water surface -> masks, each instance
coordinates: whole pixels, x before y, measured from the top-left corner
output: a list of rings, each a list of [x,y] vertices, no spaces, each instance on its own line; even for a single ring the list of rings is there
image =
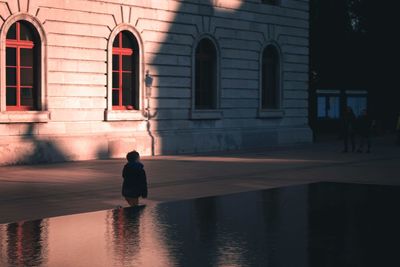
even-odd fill
[[[268,266],[321,267],[328,266],[400,266],[399,254],[400,234],[399,225],[400,187],[327,183],[317,183],[222,196],[166,203],[151,206],[111,210],[0,225],[0,266]]]

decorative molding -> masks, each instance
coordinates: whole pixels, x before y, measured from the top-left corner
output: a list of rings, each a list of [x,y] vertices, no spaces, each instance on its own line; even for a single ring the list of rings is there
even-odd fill
[[[282,109],[267,109],[263,110],[259,110],[258,113],[258,118],[283,118],[285,114],[285,111]]]
[[[143,111],[135,110],[105,110],[105,121],[142,121],[146,119],[146,118],[142,112]]]
[[[4,112],[0,112],[0,124],[5,123],[28,123],[37,122],[41,123],[49,121],[51,117],[49,116],[51,115],[49,111],[8,111]]]

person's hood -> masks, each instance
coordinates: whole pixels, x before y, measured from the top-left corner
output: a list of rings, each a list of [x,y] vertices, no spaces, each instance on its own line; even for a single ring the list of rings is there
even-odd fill
[[[139,169],[143,169],[144,165],[142,163],[138,162],[128,162],[127,166],[132,168]]]

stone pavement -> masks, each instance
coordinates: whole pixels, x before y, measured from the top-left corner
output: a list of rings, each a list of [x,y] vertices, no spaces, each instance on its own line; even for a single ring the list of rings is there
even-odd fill
[[[263,149],[194,155],[144,157],[143,162],[148,175],[149,191],[149,198],[141,201],[149,205],[155,202],[194,198],[256,190],[287,185],[327,181],[400,185],[400,147],[394,145],[394,136],[386,135],[373,140],[372,153],[340,153],[343,144],[338,140],[324,140],[313,144],[292,146],[285,146]],[[4,223],[114,208],[119,205],[126,206],[125,202],[120,195],[122,166],[126,163],[124,159],[111,159],[39,165],[0,167],[0,223]]]

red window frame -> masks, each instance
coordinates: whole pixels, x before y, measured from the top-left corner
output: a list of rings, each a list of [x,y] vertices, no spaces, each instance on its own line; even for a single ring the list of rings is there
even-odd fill
[[[112,50],[112,54],[118,56],[119,60],[118,69],[116,70],[112,70],[113,74],[118,72],[118,87],[113,87],[111,91],[118,91],[118,105],[114,105],[112,102],[112,108],[115,110],[130,110],[135,109],[133,102],[129,105],[123,105],[123,73],[130,73],[131,78],[135,67],[132,63],[132,70],[123,70],[123,57],[130,57],[129,61],[130,59],[133,63],[133,59],[132,57],[134,53],[133,49],[130,47],[123,47],[123,31],[120,31],[116,37],[119,38],[119,44],[117,48],[113,46]],[[132,92],[136,89],[131,88]],[[111,97],[114,95],[112,93]],[[132,83],[132,81],[129,82]]]
[[[27,88],[34,89],[34,85],[21,85],[21,69],[31,69],[34,74],[34,66],[21,66],[21,54],[20,49],[34,49],[35,45],[34,41],[24,40],[20,40],[20,21],[15,22],[16,26],[16,39],[6,39],[6,48],[16,48],[16,66],[6,65],[6,69],[9,68],[16,68],[16,85],[6,85],[6,87],[16,88],[16,105],[7,105],[6,108],[7,111],[18,111],[35,110],[35,103],[37,100],[34,96],[34,91],[32,98],[33,101],[32,106],[21,105],[21,89]],[[36,52],[32,51],[34,58]],[[6,54],[6,57],[11,56]],[[32,37],[34,34],[32,31]]]

